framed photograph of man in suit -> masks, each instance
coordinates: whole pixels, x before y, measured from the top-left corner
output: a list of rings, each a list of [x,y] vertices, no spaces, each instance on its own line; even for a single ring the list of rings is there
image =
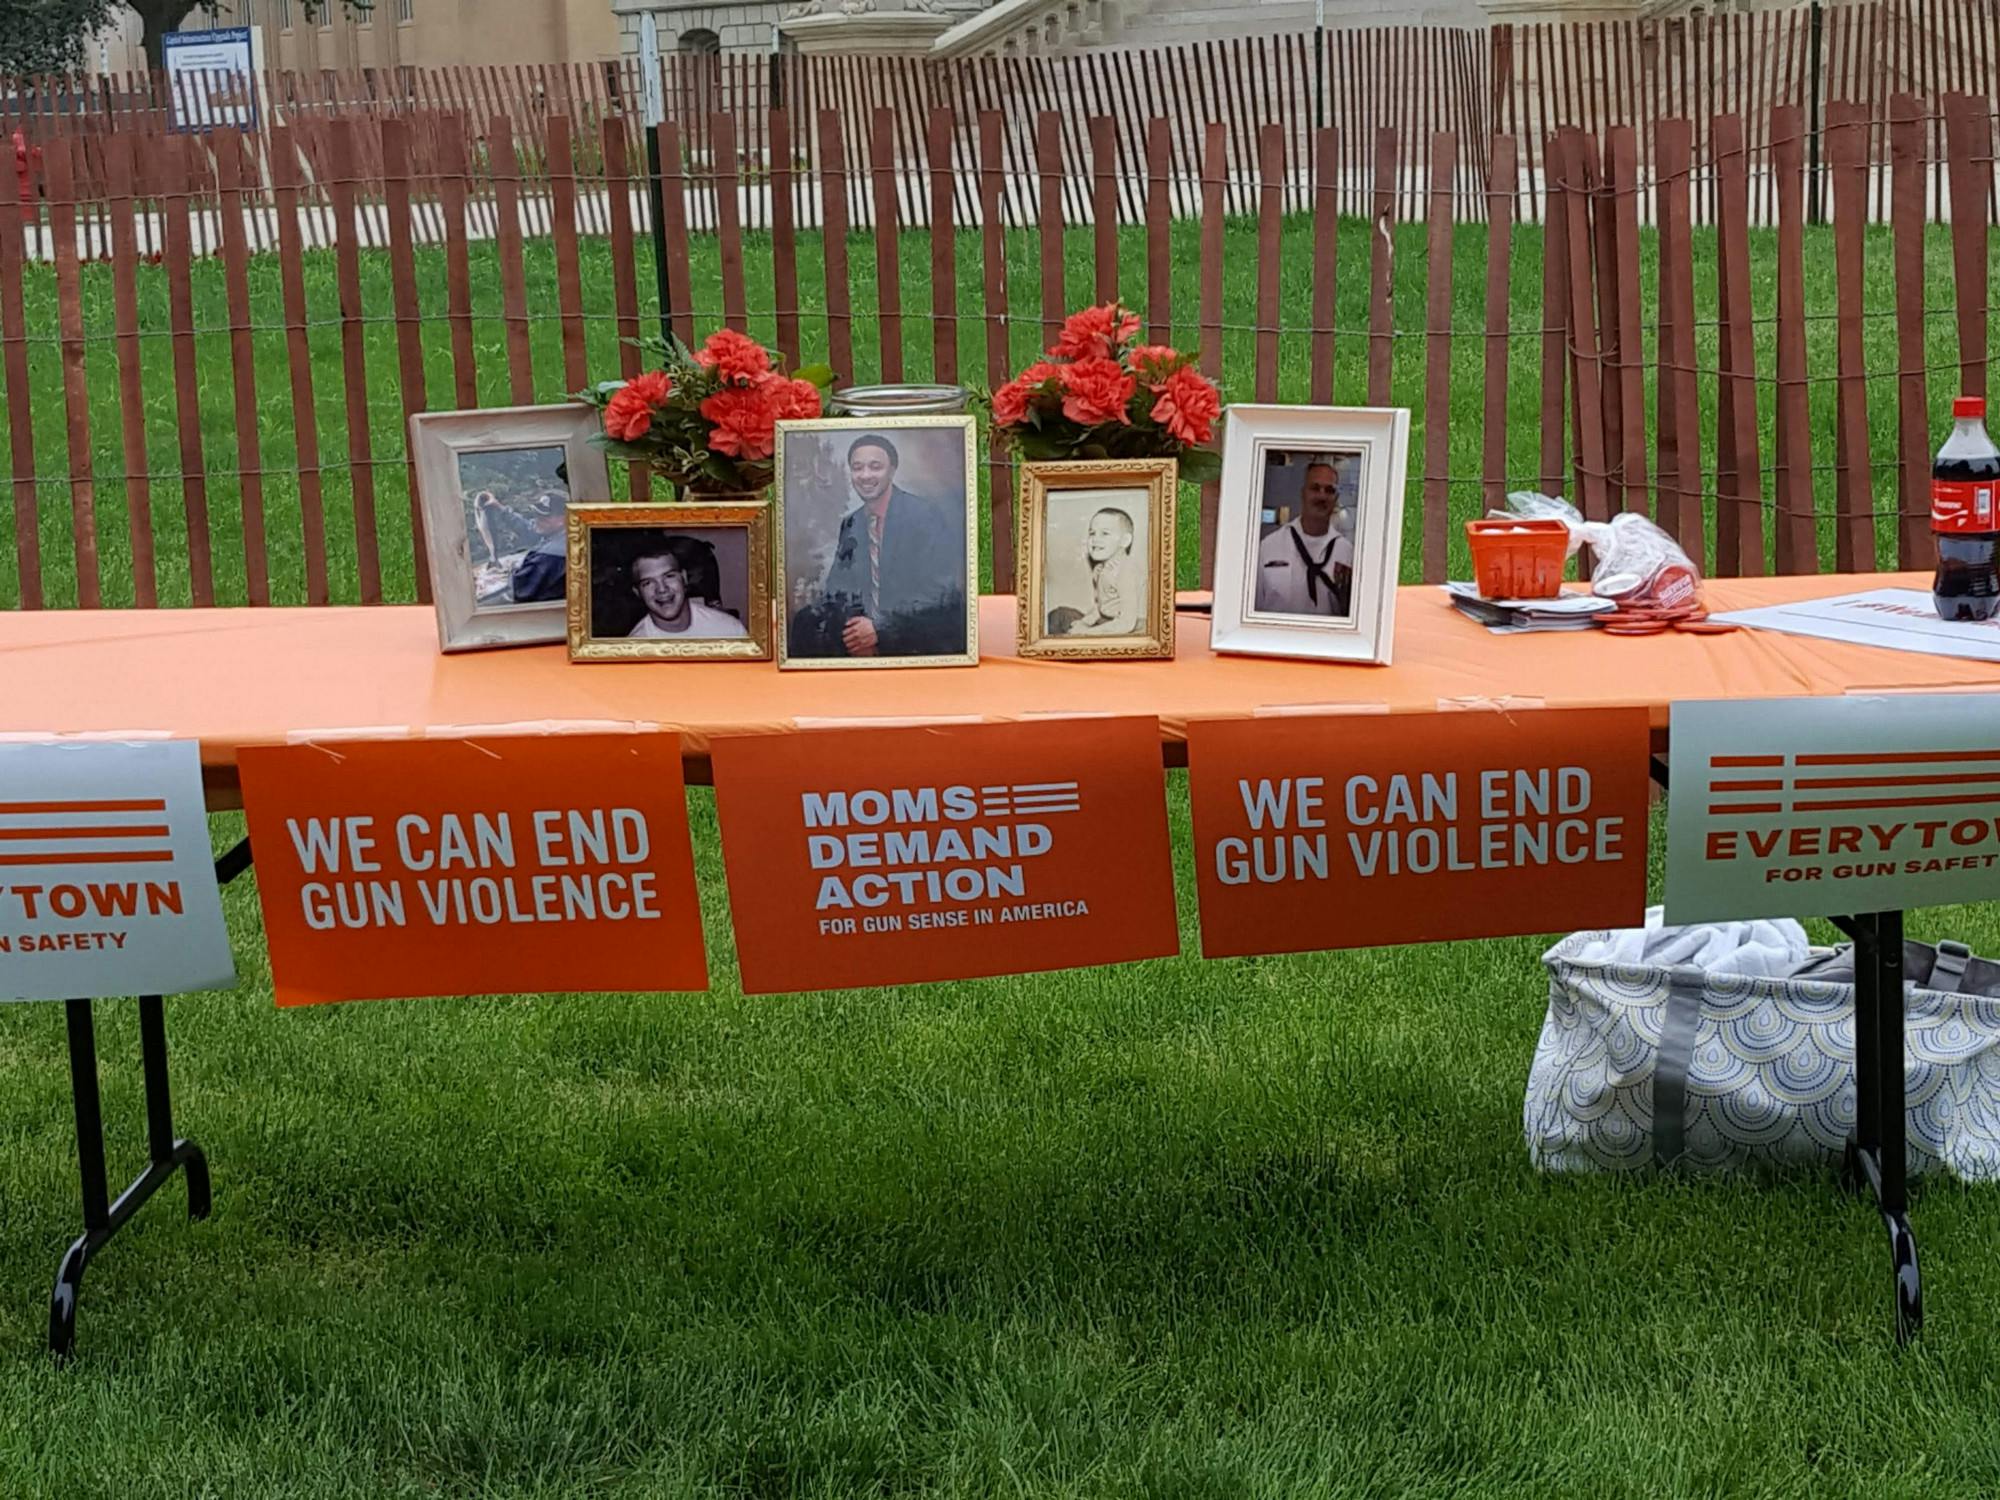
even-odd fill
[[[911,416],[890,418],[838,418],[777,424],[775,532],[780,581],[777,652],[780,668],[822,668],[973,665],[978,659],[976,557],[975,423],[970,416]]]

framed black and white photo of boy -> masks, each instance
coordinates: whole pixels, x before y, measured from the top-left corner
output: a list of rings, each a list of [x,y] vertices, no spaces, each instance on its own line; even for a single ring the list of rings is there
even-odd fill
[[[627,503],[572,507],[569,512],[568,633],[572,660],[583,662],[650,660],[768,660],[772,654],[769,506],[762,502]]]
[[[445,652],[564,641],[567,629],[567,506],[610,501],[607,458],[590,440],[600,429],[599,413],[582,402],[533,407],[420,413],[410,417],[409,433],[441,647]]]
[[[1211,646],[1218,652],[1385,664],[1390,661],[1401,546],[1409,423],[1408,410],[1251,405],[1228,408],[1217,522]]]
[[[1030,461],[1022,464],[1017,548],[1018,650],[1025,657],[1146,659],[1171,658],[1174,652],[1174,522],[1176,465],[1170,458],[1093,461]]]

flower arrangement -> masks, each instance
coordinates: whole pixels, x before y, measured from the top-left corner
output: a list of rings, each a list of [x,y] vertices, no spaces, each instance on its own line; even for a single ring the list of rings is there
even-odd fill
[[[594,441],[610,455],[648,464],[665,480],[693,495],[760,491],[772,483],[777,421],[820,417],[824,392],[832,383],[832,371],[825,366],[802,368],[789,377],[774,368],[769,350],[743,333],[722,328],[691,353],[677,344],[648,343],[658,366],[628,380],[602,383],[576,396],[602,412],[603,434]]]
[[[1198,446],[1211,441],[1222,404],[1217,386],[1194,368],[1194,357],[1164,345],[1137,343],[1141,319],[1114,301],[1077,312],[1065,321],[1060,337],[1042,358],[992,394],[988,402],[995,428],[1031,459],[1109,459],[1167,457],[1178,459],[1181,478],[1204,482],[1220,475],[1219,456]]]

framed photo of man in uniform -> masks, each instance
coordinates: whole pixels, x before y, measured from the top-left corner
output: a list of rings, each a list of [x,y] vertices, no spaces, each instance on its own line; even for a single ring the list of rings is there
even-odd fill
[[[1217,526],[1211,645],[1219,652],[1387,664],[1392,656],[1394,607],[1400,559],[1409,423],[1408,410],[1250,405],[1228,408]]]
[[[970,665],[978,662],[975,425],[970,416],[905,416],[889,418],[839,418],[777,423],[775,531],[779,581],[777,656],[781,669]]]
[[[587,662],[646,660],[768,660],[772,654],[769,506],[762,502],[628,503],[570,507],[568,631],[571,660]]]
[[[1022,464],[1017,546],[1018,650],[1025,657],[1110,658],[1171,658],[1174,652],[1174,545],[1175,465],[1169,458],[1094,461],[1030,461]]]
[[[441,647],[445,652],[564,641],[567,629],[567,507],[573,502],[609,502],[611,495],[606,457],[590,440],[600,429],[599,413],[582,402],[533,407],[418,413],[409,418],[409,443],[415,466],[426,550]]]

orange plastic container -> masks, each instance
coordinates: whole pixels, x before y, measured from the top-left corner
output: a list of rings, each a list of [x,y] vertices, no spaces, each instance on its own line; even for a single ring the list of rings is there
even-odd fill
[[[1466,523],[1476,588],[1482,597],[1490,599],[1532,599],[1556,597],[1561,591],[1562,577],[1568,550],[1568,529],[1560,520],[1508,519],[1473,519]]]

